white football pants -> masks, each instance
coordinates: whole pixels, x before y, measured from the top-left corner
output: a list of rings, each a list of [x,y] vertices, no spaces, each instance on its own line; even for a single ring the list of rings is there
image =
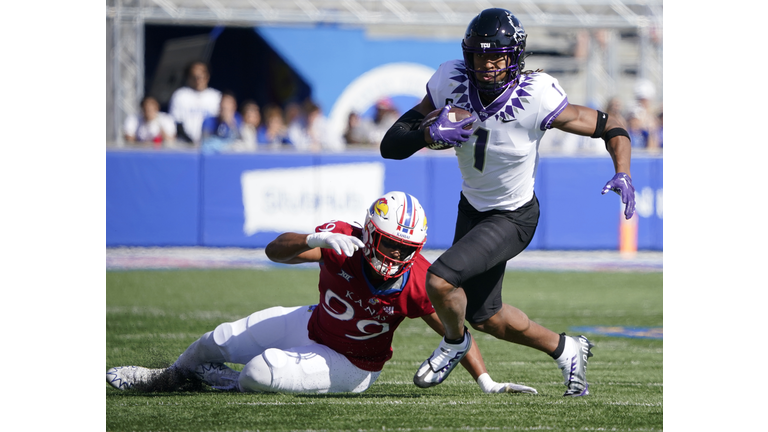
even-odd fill
[[[204,363],[237,363],[245,365],[239,377],[239,389],[244,392],[252,391],[302,393],[360,392],[367,390],[379,376],[380,372],[365,371],[355,366],[344,356],[325,346],[312,341],[308,336],[307,324],[312,312],[311,306],[285,308],[277,306],[260,311],[234,322],[221,324],[190,345],[174,364],[175,367],[191,370]]]

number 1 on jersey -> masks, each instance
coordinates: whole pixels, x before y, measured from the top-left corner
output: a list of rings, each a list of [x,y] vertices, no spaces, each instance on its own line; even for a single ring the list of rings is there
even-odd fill
[[[478,127],[473,133],[477,138],[474,147],[474,163],[473,167],[479,171],[483,172],[485,164],[486,152],[487,145],[489,140],[490,132],[488,129]]]

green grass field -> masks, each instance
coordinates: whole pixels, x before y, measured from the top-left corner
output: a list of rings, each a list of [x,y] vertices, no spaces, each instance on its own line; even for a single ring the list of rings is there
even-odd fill
[[[428,389],[419,389],[412,384],[413,373],[440,340],[421,320],[406,320],[395,335],[393,359],[386,365],[378,381],[364,394],[306,395],[228,393],[205,388],[201,391],[151,394],[116,390],[106,384],[106,431],[193,430],[208,431],[325,430],[370,431],[393,430],[572,430],[653,431],[663,430],[663,340],[614,337],[586,333],[596,345],[588,370],[591,395],[583,398],[564,398],[562,377],[553,360],[543,353],[474,332],[491,376],[497,381],[512,381],[537,388],[539,395],[483,394],[466,371],[458,367],[444,384]],[[266,307],[317,303],[317,271],[301,269],[266,270],[112,271],[106,273],[106,369],[118,365],[167,366],[193,341],[222,322],[234,320]],[[559,333],[580,326],[663,327],[662,273],[509,272],[505,278],[504,301],[522,309],[535,321]]]

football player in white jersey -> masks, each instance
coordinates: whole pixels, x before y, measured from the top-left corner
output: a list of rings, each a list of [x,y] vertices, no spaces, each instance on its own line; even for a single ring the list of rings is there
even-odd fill
[[[334,220],[318,227],[313,234],[283,233],[267,246],[266,253],[272,261],[290,264],[313,262],[321,263],[318,286],[320,293],[318,305],[291,307],[275,307],[256,312],[240,320],[222,324],[196,341],[167,369],[151,369],[133,366],[111,368],[106,374],[107,382],[115,388],[123,390],[131,388],[148,391],[174,390],[187,384],[188,379],[204,382],[216,388],[246,392],[324,393],[365,391],[376,381],[384,365],[392,356],[392,335],[405,318],[421,318],[439,334],[443,334],[442,326],[427,296],[424,285],[429,262],[419,253],[426,242],[427,223],[424,211],[416,198],[408,194],[396,191],[387,193],[375,201],[368,210],[363,228]],[[497,383],[489,377],[477,344],[467,345],[469,353],[460,361],[485,393],[537,393],[534,388],[512,383]],[[244,364],[240,373],[225,366],[224,362]]]
[[[433,143],[454,147],[463,180],[453,245],[430,267],[427,277],[427,292],[445,329],[445,336],[432,356],[417,371],[413,382],[423,387],[439,384],[446,378],[454,365],[471,341],[466,335],[464,321],[468,320],[472,327],[507,341],[535,348],[552,356],[563,373],[567,396],[587,396],[586,366],[593,344],[583,336],[575,337],[556,333],[530,320],[524,312],[502,302],[501,289],[507,261],[529,246],[538,223],[539,207],[534,191],[534,181],[538,164],[538,146],[545,131],[554,128],[579,135],[602,138],[613,161],[616,173],[601,192],[613,191],[621,196],[627,220],[633,216],[635,203],[630,173],[631,146],[628,134],[619,120],[587,107],[571,104],[557,80],[546,73],[523,70],[527,35],[520,21],[507,9],[485,9],[470,22],[461,43],[464,59],[444,62],[427,83],[427,94],[419,104],[400,118],[385,135],[380,148],[382,156],[389,159],[403,159]],[[473,113],[473,117],[453,122],[447,116],[451,104]],[[439,107],[443,107],[439,116],[429,127],[419,128],[423,118]]]

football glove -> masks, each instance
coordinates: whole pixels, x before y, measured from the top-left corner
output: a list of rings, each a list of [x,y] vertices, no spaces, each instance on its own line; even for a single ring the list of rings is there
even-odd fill
[[[625,204],[624,216],[628,220],[633,216],[635,209],[635,190],[632,184],[632,179],[626,174],[621,172],[614,175],[614,176],[604,187],[602,191],[603,195],[610,191],[613,191],[619,195],[623,204]]]
[[[535,388],[513,383],[497,383],[495,386],[485,393],[518,393],[535,394],[539,394]]]
[[[307,237],[307,245],[311,248],[319,247],[322,248],[332,249],[339,255],[351,256],[359,249],[365,248],[362,241],[356,237],[330,232],[319,232],[317,233],[309,234]]]
[[[481,375],[477,380],[478,385],[480,386],[483,392],[487,394],[500,393],[515,393],[538,394],[537,390],[535,388],[513,383],[497,383],[491,378],[487,372]]]
[[[447,117],[452,106],[446,105],[436,119],[429,127],[429,132],[431,137],[435,143],[448,145],[457,147],[461,147],[462,143],[468,140],[472,133],[472,130],[462,129],[467,125],[475,122],[475,117],[469,117],[463,120],[457,122],[453,122]]]

